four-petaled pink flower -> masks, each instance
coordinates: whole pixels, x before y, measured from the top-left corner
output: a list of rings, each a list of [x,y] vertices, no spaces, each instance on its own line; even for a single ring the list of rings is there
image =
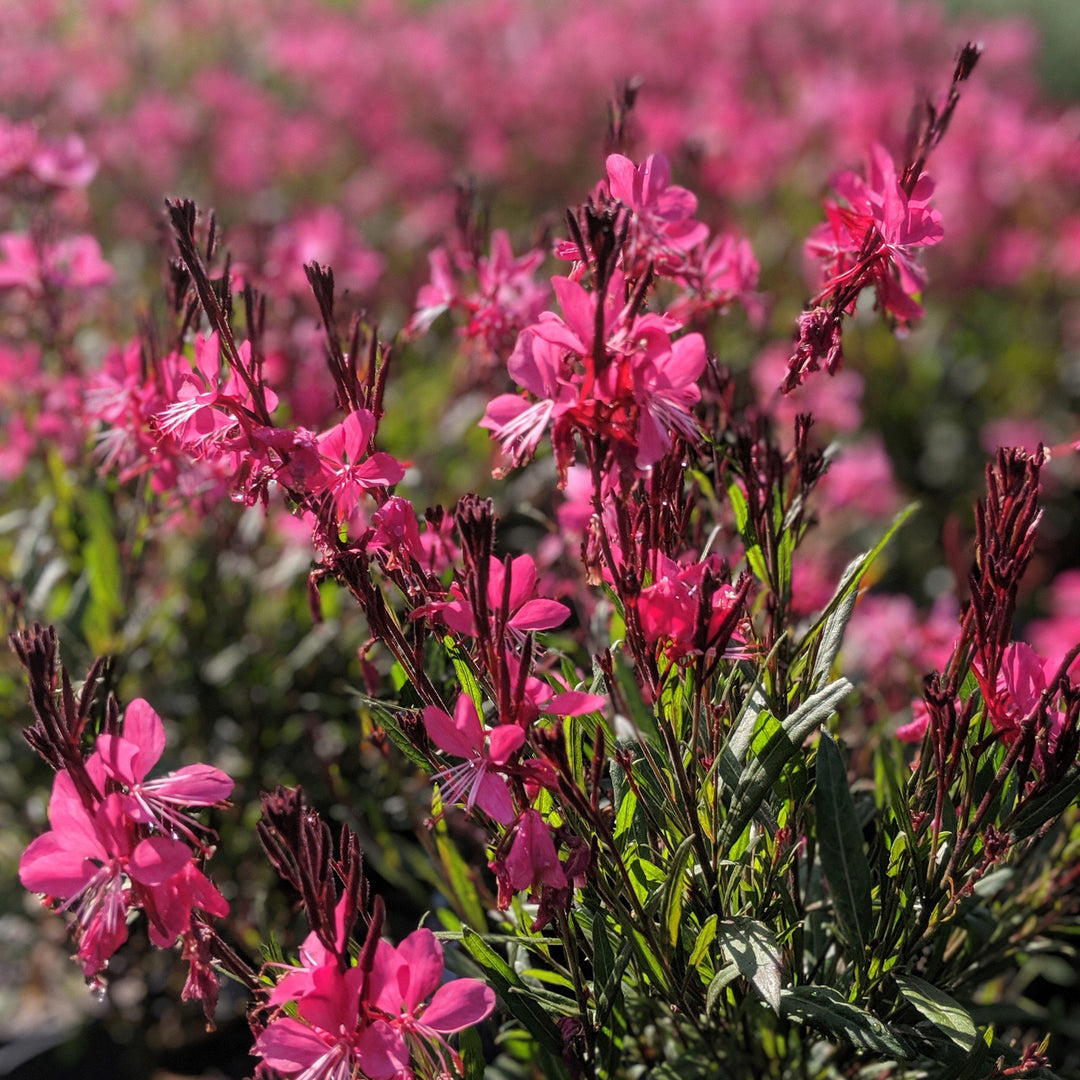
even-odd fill
[[[165,732],[162,720],[147,701],[135,698],[125,710],[121,735],[99,735],[94,756],[110,778],[125,786],[127,792],[121,796],[125,812],[135,822],[156,827],[166,834],[182,833],[198,844],[191,829],[202,827],[187,815],[180,813],[181,807],[205,807],[219,805],[227,799],[233,788],[233,781],[221,770],[205,764],[188,765],[163,777],[147,780],[146,776],[160,758],[165,748]]]
[[[511,560],[508,593],[507,629],[514,638],[521,639],[528,632],[552,629],[561,625],[570,616],[570,608],[559,602],[537,596],[538,575],[535,563],[531,556],[524,554]],[[456,633],[475,637],[477,629],[471,605],[456,584],[451,589],[451,599],[425,606],[421,611],[441,614],[447,626]],[[506,586],[506,567],[502,561],[492,556],[490,560],[486,599],[490,618],[501,610]]]
[[[422,928],[408,935],[396,948],[384,940],[377,943],[371,975],[372,990],[369,999],[375,1008],[386,1015],[391,1026],[401,1033],[436,1042],[449,1050],[459,1067],[461,1062],[446,1043],[445,1037],[479,1023],[490,1015],[495,1006],[495,995],[491,988],[476,979],[462,978],[443,983],[445,972],[442,946],[430,930]]]
[[[393,486],[403,479],[404,466],[389,454],[384,452],[367,453],[368,445],[376,427],[375,416],[365,408],[352,412],[340,423],[318,436],[318,450],[323,466],[323,473],[313,485],[315,492],[328,491],[332,493],[338,521],[344,522],[351,516],[364,492],[376,488]]]
[[[878,305],[906,322],[922,315],[922,308],[916,298],[925,284],[925,272],[914,259],[919,249],[939,243],[943,236],[940,214],[928,206],[935,186],[928,176],[921,174],[909,195],[904,191],[889,152],[876,143],[871,151],[866,180],[852,172],[842,173],[832,185],[847,203],[845,207],[829,199],[824,203],[827,221],[813,231],[804,247],[808,256],[822,261],[822,291],[811,306],[823,303],[825,299],[849,287],[871,285],[876,288]],[[870,242],[872,230],[877,236]]]
[[[463,800],[468,811],[477,806],[499,823],[508,824],[514,819],[514,809],[510,791],[504,776],[500,774],[510,759],[524,744],[525,732],[518,724],[506,724],[487,729],[482,725],[473,702],[464,692],[457,699],[453,719],[441,709],[430,705],[424,709],[423,718],[428,735],[438,748],[451,755],[465,760],[435,774],[434,779],[442,782],[441,796],[444,806]]]
[[[706,573],[720,571],[720,560],[714,556],[689,566],[684,566],[661,554],[658,561],[655,583],[641,590],[637,604],[643,630],[649,642],[663,642],[665,654],[676,661],[692,653],[699,647],[694,639],[697,633],[702,590]],[[707,626],[703,627],[706,648],[710,645],[739,600],[739,591],[731,585],[717,584],[709,606]]]

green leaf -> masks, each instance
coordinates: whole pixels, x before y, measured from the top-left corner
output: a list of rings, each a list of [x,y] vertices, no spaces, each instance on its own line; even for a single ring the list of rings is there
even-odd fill
[[[629,942],[623,941],[617,957],[611,944],[605,918],[599,912],[594,918],[592,939],[593,943],[594,993],[596,1004],[595,1016],[597,1055],[600,1077],[613,1076],[617,1071],[627,1025],[627,1019],[622,990],[622,980],[632,952]]]
[[[911,1049],[881,1020],[866,1010],[849,1002],[835,988],[823,986],[801,986],[782,992],[782,1011],[785,1016],[808,1024],[827,1036],[847,1041],[860,1049],[888,1055],[900,1060],[908,1060],[912,1055]]]
[[[655,1067],[648,1074],[649,1080],[712,1080],[716,1074],[716,1059],[693,1053],[680,1053],[678,1056]]]
[[[811,686],[823,685],[827,680],[841,645],[844,633],[854,608],[858,593],[856,589],[852,589],[843,596],[834,610],[827,618],[822,628],[820,641],[811,678]]]
[[[819,739],[816,762],[816,805],[818,839],[822,865],[839,921],[850,944],[864,952],[872,940],[874,931],[871,874],[853,801],[848,785],[845,766],[837,745],[828,733],[823,731]]]
[[[824,632],[825,626],[836,611],[849,595],[855,593],[863,577],[887,544],[918,508],[918,503],[911,503],[897,514],[886,532],[874,547],[853,559],[847,566],[842,574],[838,587],[818,618],[802,640],[798,655],[803,655],[814,640]]]
[[[482,1042],[478,1029],[474,1026],[463,1028],[459,1034],[459,1051],[463,1061],[464,1069],[464,1080],[483,1080],[486,1065]]]
[[[621,650],[614,650],[613,655],[613,671],[616,683],[630,713],[630,719],[642,737],[648,737],[654,744],[659,742],[658,730],[653,712],[644,702],[638,685],[624,655]]]
[[[710,1016],[716,1008],[720,995],[732,981],[740,975],[738,964],[731,962],[720,970],[711,981],[706,995],[706,1015]]]
[[[734,514],[737,528],[744,542],[747,561],[756,577],[764,583],[768,583],[768,573],[761,548],[757,538],[749,527],[749,510],[745,495],[737,482],[733,482],[727,487],[728,495]]]
[[[479,934],[466,927],[462,933],[462,941],[466,949],[484,972],[489,982],[511,1014],[540,1045],[556,1056],[562,1055],[562,1040],[558,1028],[544,1009],[527,993],[513,993],[509,991],[526,989],[520,978],[510,967],[505,960],[488,945]]]
[[[748,980],[774,1012],[779,1012],[781,1000],[781,961],[780,950],[774,934],[768,927],[747,917],[738,917],[718,923],[718,939],[725,952],[737,967],[740,974]]]
[[[448,898],[464,921],[481,928],[486,925],[486,919],[471,869],[462,856],[457,845],[451,840],[445,819],[442,815],[442,805],[439,789],[437,785],[433,791],[432,811],[434,822],[433,830],[436,847],[450,887]]]
[[[1009,830],[1015,840],[1022,840],[1037,833],[1045,824],[1058,818],[1080,795],[1080,767],[1073,767],[1057,784],[1044,794],[1028,802],[1021,804],[1011,817]]]
[[[429,774],[432,768],[431,764],[405,733],[396,716],[412,711],[368,696],[353,688],[349,688],[350,695],[364,708],[375,714],[380,724],[396,747],[413,763]]]
[[[447,655],[451,662],[462,691],[470,697],[476,709],[478,716],[483,717],[483,701],[481,689],[467,654],[460,649],[451,635],[446,635],[443,640]]]
[[[673,945],[677,943],[682,920],[683,907],[686,889],[686,874],[693,852],[693,837],[686,837],[676,851],[668,869],[661,909],[663,922],[666,929],[669,942]]]
[[[924,980],[913,975],[895,974],[894,978],[903,997],[959,1047],[969,1053],[974,1049],[979,1038],[975,1022],[965,1008],[945,993]]]
[[[774,786],[785,764],[801,747],[806,738],[826,719],[834,712],[837,705],[852,689],[852,684],[842,677],[813,694],[797,709],[784,720],[780,730],[775,733],[762,753],[749,761],[741,775],[717,841],[717,849],[724,856],[739,837]]]
[[[121,588],[122,579],[119,548],[115,536],[112,510],[106,493],[99,489],[80,490],[79,505],[88,533],[82,549],[88,580],[90,601],[84,613],[83,628],[94,651],[103,653],[114,651],[113,637],[117,620],[123,615]]]
[[[689,966],[694,967],[699,967],[717,933],[718,917],[714,912],[706,921],[702,927],[689,958]]]

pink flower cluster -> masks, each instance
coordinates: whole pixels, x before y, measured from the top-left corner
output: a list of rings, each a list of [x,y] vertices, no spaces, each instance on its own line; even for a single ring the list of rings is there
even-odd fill
[[[94,977],[106,967],[111,956],[127,938],[129,912],[141,910],[147,917],[150,940],[165,949],[181,938],[193,961],[185,996],[206,997],[208,962],[199,963],[200,947],[195,911],[223,918],[230,907],[200,868],[211,849],[205,840],[210,831],[189,814],[188,809],[221,806],[232,791],[233,783],[221,770],[203,764],[190,765],[160,778],[147,777],[165,749],[164,723],[148,703],[138,698],[127,706],[119,733],[98,735],[94,751],[80,769],[57,772],[48,808],[51,829],[31,842],[20,860],[19,877],[29,891],[45,894],[47,904],[74,914],[73,928],[83,973]]]
[[[670,173],[665,161],[656,154],[635,171],[629,160],[613,154],[608,160],[610,197],[609,228],[626,206],[615,192],[630,200],[628,225],[634,232],[622,256],[623,267],[605,273],[602,292],[590,292],[576,280],[596,254],[575,243],[562,243],[558,253],[581,260],[571,277],[551,279],[563,316],[547,310],[521,334],[507,364],[510,375],[528,395],[502,394],[490,402],[481,424],[498,439],[511,465],[529,460],[549,428],[562,481],[575,457],[574,437],[598,437],[615,447],[622,467],[649,470],[670,450],[676,437],[695,443],[700,431],[691,410],[701,397],[698,384],[707,362],[704,338],[696,333],[673,337],[683,326],[674,316],[639,312],[636,276],[651,271],[677,277],[682,252],[706,240],[708,230],[690,217],[697,204],[688,191],[667,184]]]
[[[255,1049],[264,1066],[286,1076],[301,1076],[306,1080],[342,1080],[360,1074],[372,1080],[405,1080],[412,1077],[412,1054],[421,1055],[425,1075],[444,1075],[451,1064],[461,1071],[462,1062],[445,1037],[482,1022],[495,1009],[495,992],[478,980],[465,978],[445,982],[442,946],[430,930],[420,928],[395,947],[379,938],[372,949],[366,948],[360,962],[343,968],[337,955],[326,948],[313,931],[302,944],[299,966],[285,969],[268,1000],[278,1014],[258,1036]],[[339,951],[343,951],[347,942],[339,940]],[[291,1015],[282,1007],[291,1002]]]
[[[878,306],[905,323],[920,317],[923,310],[917,299],[925,284],[925,274],[914,258],[919,249],[937,244],[943,236],[940,213],[928,206],[935,186],[926,173],[919,176],[908,192],[901,184],[889,152],[879,144],[871,150],[866,179],[851,171],[840,174],[832,183],[846,205],[828,199],[825,203],[827,222],[813,231],[806,244],[807,257],[820,261],[820,293],[811,304],[822,304],[846,291],[854,283],[875,288]],[[847,307],[854,309],[853,299]]]

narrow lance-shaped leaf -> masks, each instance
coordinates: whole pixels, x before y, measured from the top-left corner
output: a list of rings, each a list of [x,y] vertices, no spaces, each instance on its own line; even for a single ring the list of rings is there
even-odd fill
[[[509,1011],[542,1046],[555,1055],[561,1054],[562,1040],[557,1027],[545,1010],[527,993],[523,994],[511,993],[512,989],[527,989],[519,977],[501,956],[492,949],[478,933],[466,928],[462,932],[462,942],[475,961],[483,970],[486,977]]]
[[[597,1033],[597,1061],[600,1077],[614,1076],[616,1072],[627,1026],[627,1019],[622,990],[622,980],[631,955],[630,944],[624,941],[616,958],[603,914],[594,915],[593,932],[594,995],[596,1002],[595,1022]]]
[[[816,621],[803,638],[800,647],[799,654],[803,655],[817,637],[822,634],[826,625],[839,607],[849,595],[855,592],[864,575],[890,540],[919,507],[917,503],[912,503],[898,513],[888,529],[874,547],[853,559],[846,567],[835,592]]]
[[[1009,830],[1015,839],[1022,840],[1037,833],[1044,825],[1055,820],[1070,806],[1080,793],[1080,767],[1071,770],[1053,787],[1042,795],[1028,802],[1022,802],[1008,821]]]
[[[775,1012],[779,1012],[781,999],[781,967],[780,950],[773,932],[762,924],[746,917],[739,917],[718,924],[718,939],[722,947],[743,976],[751,983],[765,1001]]]
[[[693,852],[693,837],[686,837],[677,849],[670,865],[662,903],[662,917],[667,933],[668,941],[673,945],[678,941],[686,889],[686,874]]]
[[[823,731],[818,744],[816,770],[817,787],[815,801],[819,847],[823,870],[840,924],[850,944],[860,950],[865,950],[873,937],[873,916],[871,875],[841,753],[831,737]]]
[[[812,695],[784,721],[781,728],[769,742],[764,752],[747,763],[740,778],[725,820],[717,840],[717,848],[723,855],[739,837],[774,786],[785,764],[799,749],[807,737],[834,712],[837,705],[853,687],[847,679],[839,679]]]
[[[808,1024],[826,1035],[845,1040],[859,1048],[905,1060],[911,1057],[911,1051],[885,1023],[866,1010],[849,1002],[835,988],[823,986],[801,986],[782,992],[782,1011],[785,1016]]]
[[[896,974],[895,980],[903,997],[959,1047],[969,1053],[974,1049],[978,1040],[978,1032],[974,1021],[966,1009],[948,995],[928,982],[918,977],[904,974]]]

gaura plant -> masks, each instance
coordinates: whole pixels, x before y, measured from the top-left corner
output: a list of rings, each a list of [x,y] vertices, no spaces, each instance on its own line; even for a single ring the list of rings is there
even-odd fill
[[[995,1005],[1028,950],[1070,952],[1078,908],[1075,803],[1080,790],[1080,690],[1070,675],[1080,644],[1052,663],[1013,637],[1018,585],[1033,555],[1043,451],[999,450],[975,513],[975,550],[951,650],[899,734],[862,749],[844,737],[860,706],[836,659],[866,575],[909,511],[842,573],[829,599],[808,614],[800,604],[796,568],[831,461],[814,443],[812,416],[750,406],[697,327],[737,301],[755,309],[756,266],[745,242],[711,232],[659,153],[638,162],[616,151],[590,200],[568,213],[551,309],[534,277],[541,259],[515,256],[504,234],[476,261],[477,291],[466,295],[445,258],[436,258],[406,336],[422,335],[445,310],[460,310],[515,386],[489,400],[482,421],[498,448],[497,475],[531,467],[565,493],[555,553],[504,551],[492,502],[473,495],[421,514],[399,493],[408,465],[377,446],[393,349],[358,318],[341,336],[333,271],[314,262],[305,268],[325,329],[327,363],[342,420],[318,432],[287,423],[266,373],[266,304],[220,260],[213,223],[203,241],[194,204],[170,201],[172,328],[138,349],[115,353],[87,396],[100,423],[104,468],[150,477],[158,490],[225,490],[249,505],[280,500],[310,528],[316,554],[309,599],[318,619],[321,584],[333,579],[355,599],[397,696],[360,695],[362,711],[431,787],[427,842],[441,877],[442,906],[396,946],[385,939],[386,900],[371,895],[356,832],[344,826],[338,839],[298,788],[264,793],[258,835],[271,864],[299,900],[311,932],[288,961],[269,943],[261,964],[228,936],[228,907],[207,870],[219,838],[199,815],[227,804],[232,780],[205,764],[154,777],[165,729],[150,703],[96,699],[100,663],[78,688],[61,665],[55,633],[35,626],[13,636],[36,718],[26,737],[56,771],[47,832],[31,843],[19,866],[23,885],[69,915],[83,973],[99,980],[135,918],[145,917],[154,946],[181,946],[190,971],[184,992],[213,1016],[222,971],[246,986],[259,1076],[322,1080],[503,1076],[700,1078],[1053,1077],[1047,1044]],[[926,168],[979,54],[966,45],[944,99],[928,107],[902,163],[873,146],[865,172],[842,174],[806,249],[821,271],[775,396],[841,369],[843,324],[865,291],[894,325],[918,319],[925,280],[918,253],[945,235]],[[487,855],[470,862],[452,826],[467,818]]]

